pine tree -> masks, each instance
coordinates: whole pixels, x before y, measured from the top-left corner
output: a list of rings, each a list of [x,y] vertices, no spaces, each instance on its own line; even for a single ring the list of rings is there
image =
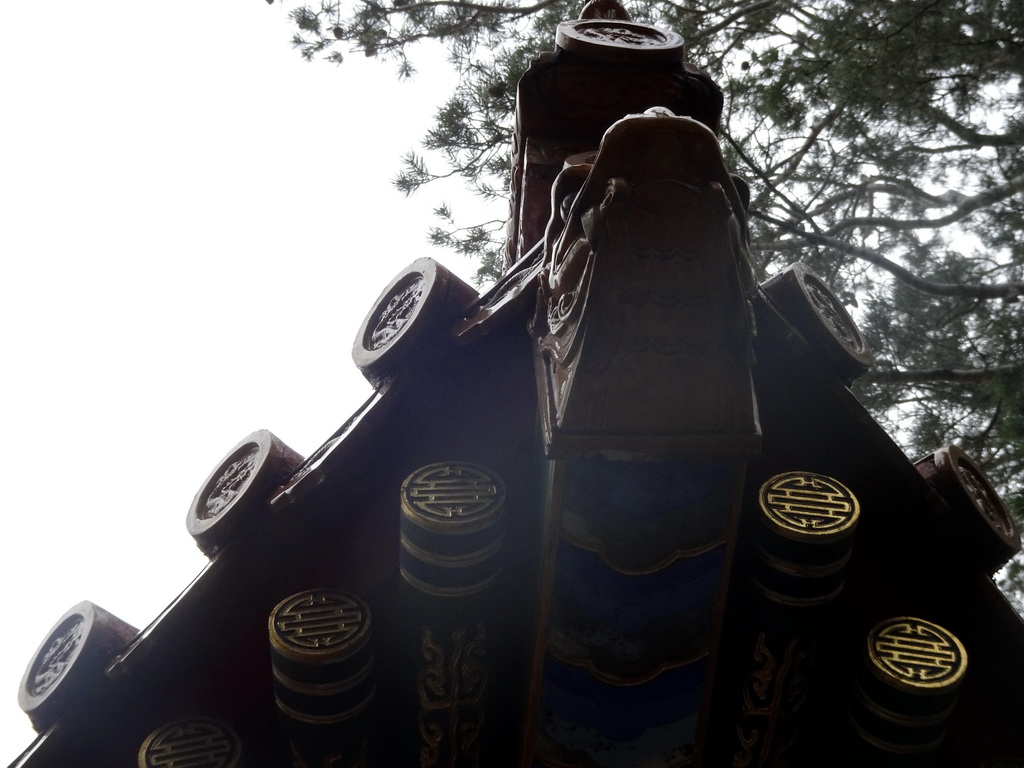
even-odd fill
[[[1020,522],[1024,517],[1024,236],[1024,0],[698,0],[684,4],[655,0],[636,0],[626,6],[633,18],[677,30],[686,38],[689,59],[710,73],[728,95],[722,141],[732,167],[750,182],[753,266],[761,279],[799,259],[824,278],[850,308],[876,353],[877,365],[856,387],[861,399],[914,456],[953,442],[983,465]],[[448,167],[432,171],[417,152],[408,154],[396,185],[409,194],[438,176],[460,175],[474,192],[504,206],[515,82],[538,53],[552,48],[556,23],[578,15],[580,8],[563,0],[462,2],[458,0],[358,0],[350,5],[329,2],[289,10],[296,31],[292,42],[304,58],[342,62],[341,46],[395,62],[401,77],[412,76],[416,42],[429,38],[443,42],[461,85],[442,106],[423,144]],[[458,226],[451,211],[441,206],[432,242],[481,257],[480,279],[494,277],[500,265],[501,224]],[[1024,565],[1007,568],[1003,581],[1019,596],[1024,595]]]

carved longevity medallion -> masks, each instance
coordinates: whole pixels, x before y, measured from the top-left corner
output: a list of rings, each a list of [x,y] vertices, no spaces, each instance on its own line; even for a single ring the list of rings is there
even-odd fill
[[[479,465],[464,463],[438,463],[422,467],[407,478],[401,488],[400,555],[400,570],[406,581],[420,591],[436,596],[462,597],[482,591],[493,584],[502,573],[504,532],[504,484],[494,471]]]
[[[343,592],[317,590],[298,594],[278,606],[272,617],[273,631],[272,636],[279,645],[289,646],[299,651],[342,652],[345,647],[355,647],[365,642],[369,629],[369,615],[365,605],[355,597]]]
[[[317,589],[298,593],[282,600],[270,614],[269,633],[276,705],[288,728],[293,747],[308,765],[328,765],[325,758],[332,754],[356,755],[365,747],[368,726],[364,716],[373,701],[376,689],[370,608],[358,597],[346,592]],[[337,766],[351,768],[351,762],[338,762]]]
[[[825,535],[831,536],[853,528],[859,515],[859,504],[850,490],[834,479],[820,474],[798,471],[777,475],[764,484],[760,491],[760,505],[766,516],[780,531],[801,537]]]
[[[759,496],[761,526],[758,537],[757,558],[754,562],[754,583],[763,596],[774,602],[807,608],[829,602],[841,592],[845,579],[845,567],[850,555],[859,514],[859,503],[850,490],[833,478],[804,471],[792,471],[774,476],[761,486]]]
[[[963,646],[955,636],[940,626],[923,620],[910,617],[897,617],[877,625],[868,638],[868,657],[874,672],[885,676],[889,681],[911,689],[941,689],[958,685],[966,670],[968,656]]]
[[[425,466],[407,479],[403,487],[403,496],[409,507],[422,515],[424,524],[432,520],[441,525],[452,522],[467,521],[472,518],[480,518],[489,510],[493,513],[500,511],[500,506],[496,504],[504,494],[504,490],[495,476],[484,468],[477,465],[461,463],[455,464],[442,463]]]
[[[871,753],[933,755],[944,740],[947,721],[954,708],[959,688],[967,669],[967,655],[963,646],[953,634],[939,625],[913,617],[901,616],[882,621],[869,633],[864,661],[866,671],[858,675],[848,711],[852,731]]]
[[[228,726],[210,719],[187,719],[168,724],[150,734],[140,749],[138,759],[138,768],[235,768],[241,764],[241,749],[238,737]]]

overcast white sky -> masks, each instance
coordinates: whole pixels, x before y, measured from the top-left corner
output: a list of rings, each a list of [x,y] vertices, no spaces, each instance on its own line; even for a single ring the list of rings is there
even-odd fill
[[[0,541],[0,587],[5,619],[0,634],[0,765],[13,761],[34,735],[16,700],[21,675],[52,625],[74,604],[88,599],[141,629],[189,582],[206,562],[185,530],[184,517],[195,491],[225,453],[250,432],[265,427],[306,456],[335,430],[370,392],[349,358],[352,338],[375,297],[402,267],[427,254],[467,277],[473,267],[425,243],[432,207],[456,188],[403,198],[390,186],[402,153],[416,144],[453,78],[444,65],[420,56],[421,75],[411,83],[397,83],[392,66],[355,55],[342,66],[304,64],[290,48],[283,9],[257,0],[180,0],[169,2],[52,0],[45,4],[5,2],[0,7],[0,298],[2,480],[5,520]]]

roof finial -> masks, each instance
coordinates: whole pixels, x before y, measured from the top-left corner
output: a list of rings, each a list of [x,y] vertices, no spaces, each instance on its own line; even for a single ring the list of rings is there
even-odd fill
[[[619,0],[589,0],[582,10],[580,15],[580,19],[615,19],[623,21],[630,21],[631,18],[628,12]]]

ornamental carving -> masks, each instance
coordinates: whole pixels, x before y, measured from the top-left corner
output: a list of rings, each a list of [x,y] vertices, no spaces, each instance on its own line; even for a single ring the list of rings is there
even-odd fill
[[[269,511],[270,497],[274,489],[287,481],[303,462],[303,457],[283,443],[267,430],[258,430],[239,442],[218,464],[206,479],[195,496],[186,516],[186,527],[202,551],[212,558],[237,534],[243,530],[251,531],[258,527],[262,516]]]
[[[369,325],[366,347],[372,351],[383,347],[396,337],[407,322],[412,318],[416,306],[421,300],[424,289],[424,279],[422,274],[411,273],[395,287],[387,302],[376,311]]]
[[[485,467],[466,463],[439,463],[423,467],[409,477],[403,485],[403,509],[426,523],[455,524],[477,521],[483,522],[499,513],[504,499],[504,487],[499,477]]]
[[[83,615],[75,614],[70,617],[52,634],[46,647],[39,655],[27,682],[28,689],[33,696],[39,696],[49,690],[63,677],[78,655],[84,635],[85,621]]]
[[[845,382],[849,383],[863,375],[874,363],[873,354],[856,324],[840,300],[823,281],[804,264],[796,262],[762,284],[763,291],[774,307],[807,341],[813,356],[822,362]]]
[[[190,719],[171,723],[153,732],[145,741],[139,751],[138,762],[139,768],[235,768],[241,764],[241,746],[237,735],[228,726],[210,719]]]
[[[504,510],[505,489],[501,478],[491,469],[476,464],[446,462],[424,466],[407,477],[401,488],[400,571],[405,580],[419,591],[439,597],[460,598],[482,591],[496,582],[503,570]]]
[[[739,748],[733,756],[732,768],[744,768],[751,765],[785,768],[789,765],[789,753],[798,738],[798,714],[806,701],[809,671],[814,657],[814,647],[793,637],[787,642],[781,652],[781,657],[770,649],[763,631],[758,636],[754,651],[754,660],[757,666],[748,676],[743,687],[741,712],[737,725]]]
[[[632,59],[682,59],[684,45],[682,37],[676,33],[649,25],[620,19],[599,19],[595,18],[561,23],[557,29],[556,40],[559,47],[584,56],[601,59],[627,58]]]
[[[941,503],[936,505],[937,522],[930,530],[942,555],[952,566],[978,573],[994,574],[1021,549],[1021,536],[1008,510],[980,467],[956,445],[947,445],[916,461],[915,465],[919,473],[937,494]]]
[[[608,127],[623,117],[659,106],[700,121],[718,133],[723,105],[723,93],[707,74],[683,59],[683,39],[673,32],[633,22],[618,0],[593,0],[584,7],[580,20],[563,23],[556,30],[557,53],[541,55],[521,78],[517,89],[516,129],[513,138],[509,231],[506,270],[543,241],[544,227],[551,214],[551,187],[567,156],[596,149]]]
[[[353,362],[377,389],[409,365],[429,361],[442,352],[450,342],[450,325],[479,297],[476,291],[434,260],[421,257],[397,275],[379,296],[362,322],[352,347]]]
[[[369,764],[368,757],[368,744],[364,741],[356,754],[344,753],[334,753],[323,755],[320,764],[315,763],[311,764],[306,761],[296,747],[294,743],[290,744],[291,768],[368,768]]]
[[[370,620],[368,608],[360,599],[343,592],[318,590],[298,594],[281,603],[272,614],[273,637],[276,645],[301,651],[310,651],[346,655],[362,646],[370,632]]]
[[[760,489],[759,502],[766,519],[781,533],[805,537],[833,537],[851,530],[859,517],[859,503],[850,490],[833,478],[814,473],[797,471],[777,475],[765,483]]]
[[[201,520],[208,520],[219,516],[244,491],[257,468],[260,451],[259,444],[253,443],[244,448],[239,455],[228,463],[216,478],[197,508],[197,517]]]
[[[497,328],[512,318],[526,310],[536,295],[538,279],[543,265],[542,250],[536,246],[494,284],[467,313],[467,317],[456,325],[455,333],[461,342],[469,343]],[[511,248],[513,244],[510,239],[507,246]]]
[[[559,442],[569,450],[612,450],[643,446],[645,451],[725,456],[746,454],[756,445],[758,434],[750,374],[752,321],[749,297],[754,287],[746,257],[745,211],[725,166],[714,134],[702,123],[658,109],[621,119],[607,131],[595,158],[575,157],[555,182],[555,207],[546,235],[547,264],[541,287],[545,310],[536,330],[546,365],[545,437],[556,456]]]
[[[868,639],[868,659],[873,672],[893,685],[914,690],[938,690],[952,688],[958,685],[966,671],[967,655],[963,646],[954,635],[938,625],[913,617],[898,617],[875,626]]]
[[[866,343],[849,315],[833,293],[818,279],[812,275],[808,274],[804,276],[805,287],[809,298],[823,320],[831,330],[833,334],[855,353],[863,353],[866,349]]]
[[[483,698],[488,678],[488,670],[485,662],[486,646],[486,628],[479,622],[470,636],[467,628],[457,628],[448,639],[435,637],[430,627],[423,626],[421,636],[421,651],[423,664],[417,677],[417,689],[419,697],[420,768],[443,766],[447,768],[477,768],[480,764],[481,738],[485,717]]]
[[[138,634],[138,630],[89,601],[82,601],[63,614],[45,636],[25,669],[17,694],[19,707],[28,716],[37,732],[42,733],[60,719],[82,707],[105,685],[105,671],[113,659]]]
[[[987,480],[977,467],[966,456],[961,454],[955,457],[955,465],[957,473],[961,480],[965,491],[974,505],[988,520],[993,527],[1005,537],[1010,539],[1016,536],[1016,529],[1005,508]]]

